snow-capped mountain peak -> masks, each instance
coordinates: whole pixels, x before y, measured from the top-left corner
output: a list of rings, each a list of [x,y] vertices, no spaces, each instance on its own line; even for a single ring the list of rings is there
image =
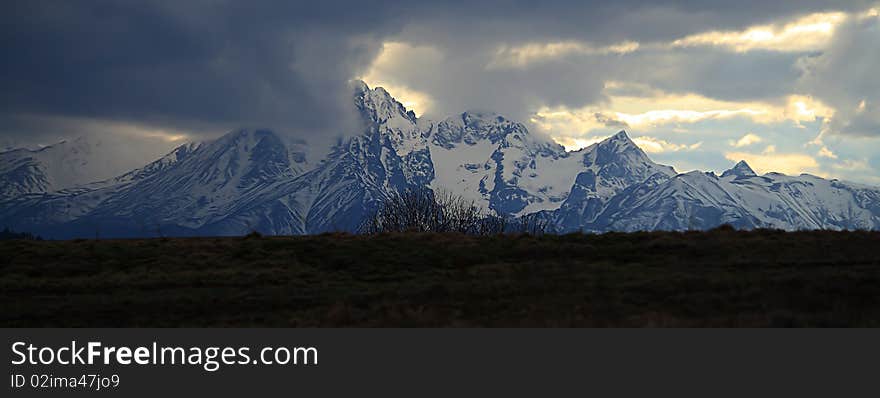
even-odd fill
[[[704,229],[727,223],[743,228],[880,228],[880,189],[804,175],[792,177],[770,172],[760,177],[743,161],[719,176],[699,171],[678,175],[672,167],[654,163],[624,131],[573,153],[543,135],[531,133],[525,125],[493,112],[468,111],[435,122],[417,118],[385,90],[354,81],[354,104],[362,117],[363,128],[345,136],[326,154],[312,151],[305,141],[264,129],[234,131],[214,140],[184,145],[148,165],[115,178],[62,190],[51,188],[63,164],[73,174],[94,175],[92,156],[102,151],[78,139],[37,151],[0,152],[0,221],[0,225],[53,238],[93,236],[98,228],[104,236],[209,235],[238,235],[254,230],[267,234],[296,234],[355,229],[387,197],[416,187],[451,192],[491,212],[510,218],[539,213],[557,232],[671,229]]]
[[[629,154],[629,156],[643,160],[648,160],[647,156],[640,147],[633,142],[625,131],[621,130],[620,132],[594,145],[598,150],[594,152],[601,155],[597,159],[607,158],[612,160],[615,155],[624,154]]]
[[[415,114],[394,98],[383,87],[369,88],[364,82],[356,81],[355,86],[354,104],[360,113],[364,130],[368,134],[378,134],[389,139],[398,155],[405,156],[413,152],[424,150],[425,144],[423,133]]]
[[[605,140],[607,146],[613,144],[617,148],[621,150],[625,150],[634,147],[638,146],[632,141],[624,129],[619,132]]]
[[[355,105],[361,112],[368,122],[375,123],[385,123],[392,121],[396,118],[401,118],[410,124],[416,124],[416,117],[414,112],[407,110],[402,103],[398,101],[393,97],[382,87],[369,88],[365,83],[359,81],[356,83],[355,100]]]
[[[114,177],[132,169],[132,161],[122,154],[116,154],[106,148],[101,140],[84,136],[80,136],[70,140],[63,140],[55,144],[36,149],[17,149],[0,153],[0,199],[9,198],[27,194],[40,194],[52,192]]]
[[[672,176],[676,174],[673,168],[668,166],[661,166],[653,162],[642,149],[631,140],[625,131],[621,131],[616,134],[600,142],[580,150],[575,153],[583,153],[583,160],[584,166],[591,168],[601,168],[612,164],[624,167],[643,169],[652,168],[656,168],[668,175]]]
[[[739,177],[752,177],[757,175],[745,160],[741,160],[732,168],[722,173],[721,177],[723,178],[732,176]]]
[[[554,215],[556,227],[560,230],[575,230],[588,229],[611,200],[631,186],[651,181],[652,186],[677,175],[672,167],[655,163],[629,138],[625,131],[621,131],[613,136],[576,152],[579,156],[573,157],[580,160],[580,170],[567,198]]]

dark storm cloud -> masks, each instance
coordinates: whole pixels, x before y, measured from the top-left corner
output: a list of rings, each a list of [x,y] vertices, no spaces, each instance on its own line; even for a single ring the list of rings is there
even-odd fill
[[[0,31],[3,61],[0,66],[0,122],[21,114],[105,119],[199,131],[223,130],[242,125],[260,125],[314,134],[339,131],[348,105],[348,80],[364,72],[385,40],[394,39],[433,44],[454,58],[446,71],[412,72],[446,109],[474,107],[512,110],[516,117],[535,104],[570,104],[597,101],[602,82],[590,73],[615,66],[601,59],[575,65],[549,64],[537,72],[507,71],[483,75],[481,64],[463,54],[491,49],[496,43],[557,39],[582,39],[602,44],[623,40],[663,40],[709,29],[734,28],[824,9],[858,9],[864,2],[810,1],[773,2],[761,1],[618,1],[613,3],[574,1],[545,2],[519,1],[448,2],[280,1],[16,1],[3,6]],[[40,126],[22,126],[2,134],[34,134]],[[765,86],[757,85],[750,90],[760,91]]]
[[[734,101],[758,100],[777,101],[782,96],[791,94],[801,73],[794,65],[802,53],[759,50],[741,53],[718,48],[651,49],[652,44],[664,45],[688,35],[717,30],[741,30],[752,26],[788,20],[816,12],[864,10],[866,2],[812,1],[772,2],[670,1],[664,2],[620,1],[612,3],[555,2],[507,7],[483,2],[472,7],[457,9],[438,7],[390,38],[410,45],[436,48],[443,55],[429,64],[404,59],[387,73],[389,81],[431,95],[433,102],[428,117],[440,117],[474,107],[493,109],[516,119],[527,120],[539,107],[559,105],[578,107],[602,102],[605,82],[615,80],[643,83],[670,93],[696,93],[713,98]],[[638,51],[625,55],[585,53],[575,53],[520,68],[488,68],[501,45],[566,42],[581,42],[600,47],[628,41],[640,42],[642,46]]]
[[[308,131],[325,129],[338,110],[337,101],[354,69],[370,61],[378,48],[377,39],[389,31],[383,20],[389,12],[376,7],[338,8],[313,2],[246,2],[34,1],[13,3],[3,11],[2,43],[4,63],[0,64],[0,105],[6,114],[38,114],[117,119],[168,125],[207,123],[218,125],[250,124],[292,126]]]
[[[620,64],[615,74],[624,79],[649,85],[655,88],[674,93],[696,92],[708,97],[734,101],[743,101],[772,98],[791,93],[801,73],[794,65],[804,54],[757,50],[744,54],[735,53],[722,49],[680,49],[661,53],[647,52],[633,56]]]
[[[707,30],[736,29],[751,25],[768,23],[786,17],[830,10],[850,11],[863,9],[872,2],[861,0],[848,1],[820,0],[777,1],[753,0],[730,1],[714,0],[692,0],[652,1],[648,0],[580,1],[480,1],[473,4],[451,4],[447,2],[429,2],[424,6],[413,6],[427,11],[409,16],[418,19],[419,24],[407,24],[407,39],[412,42],[451,43],[464,46],[481,44],[486,42],[536,40],[547,38],[571,38],[603,43],[626,39],[643,41],[675,39],[688,34]]]
[[[799,82],[801,89],[812,94],[821,99],[837,110],[830,127],[832,133],[879,137],[880,133],[880,78],[877,71],[880,66],[880,18],[867,18],[863,20],[850,21],[839,29],[829,50],[821,55],[804,59],[805,74]]]

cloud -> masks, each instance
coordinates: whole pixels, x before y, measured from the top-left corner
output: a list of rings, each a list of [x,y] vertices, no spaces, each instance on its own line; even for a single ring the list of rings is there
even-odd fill
[[[735,142],[731,142],[731,146],[738,148],[749,146],[764,141],[761,137],[751,133],[748,133]]]
[[[646,84],[671,93],[694,93],[710,98],[740,102],[773,101],[795,93],[793,87],[801,72],[791,65],[803,54],[754,51],[746,55],[719,48],[669,46],[674,40],[709,31],[732,31],[797,19],[801,16],[833,9],[848,13],[860,8],[855,4],[809,0],[795,3],[748,1],[735,3],[675,1],[625,1],[614,4],[597,2],[583,3],[552,1],[540,8],[523,7],[503,2],[475,2],[461,9],[450,3],[436,3],[426,9],[419,3],[409,4],[398,11],[407,15],[400,31],[383,41],[403,44],[398,60],[373,77],[384,85],[401,87],[430,95],[432,106],[422,113],[431,118],[440,118],[472,108],[491,109],[515,119],[528,120],[540,109],[560,106],[576,109],[604,101],[603,87],[607,81],[623,81]],[[423,57],[422,48],[431,48],[440,56],[427,63]]]
[[[832,116],[834,112],[818,100],[806,96],[792,95],[779,99],[775,102],[742,102],[718,100],[692,93],[672,94],[643,85],[615,82],[606,83],[604,92],[606,99],[602,104],[576,108],[562,106],[541,108],[529,119],[538,129],[554,136],[578,133],[584,134],[612,127],[623,127],[644,131],[670,126],[690,125],[707,121],[723,121],[735,118],[749,120],[758,124],[768,124],[787,123],[802,128],[805,123]],[[759,142],[761,138],[753,135],[741,138],[740,147]]]
[[[774,148],[767,148],[773,150],[766,150],[762,153],[758,154],[743,152],[728,152],[724,154],[726,159],[733,162],[744,160],[756,171],[761,174],[769,172],[778,172],[789,175],[798,175],[802,173],[808,173],[820,176],[826,175],[820,171],[818,162],[813,157],[804,154],[790,153],[777,153]]]
[[[712,46],[725,48],[738,52],[745,52],[755,50],[764,50],[790,52],[805,52],[822,50],[828,46],[837,27],[847,19],[847,14],[842,12],[813,13],[790,21],[766,25],[752,26],[740,31],[714,31],[695,34],[671,42],[672,47]]]
[[[803,73],[798,82],[798,89],[809,94],[827,104],[836,111],[827,128],[827,133],[834,134],[880,137],[880,81],[877,77],[876,66],[880,64],[880,18],[877,14],[876,7],[855,18],[851,18],[837,30],[832,43],[819,55],[803,57],[798,64]]]
[[[636,41],[628,40],[613,44],[601,46],[589,42],[572,40],[547,42],[532,42],[516,45],[501,45],[486,68],[525,68],[536,63],[552,61],[571,56],[584,55],[619,55],[628,54],[639,50],[654,51],[668,49],[706,46],[726,49],[738,52],[745,52],[755,50],[763,50],[789,52],[805,52],[818,51],[827,47],[831,40],[837,27],[847,20],[849,14],[842,12],[823,12],[799,17],[793,20],[766,25],[751,26],[741,31],[717,31],[701,32],[667,42],[653,42],[642,44]],[[867,16],[875,14],[863,13]]]
[[[819,151],[818,154],[821,158],[822,157],[833,159],[837,159],[839,157],[838,156],[825,146],[822,146]]]
[[[185,142],[205,138],[205,136],[194,134],[194,130],[177,130],[127,122],[111,121],[96,118],[36,115],[18,115],[7,120],[8,124],[0,125],[0,138],[7,138],[3,146],[32,149],[57,143],[63,140],[73,140],[82,137],[105,152],[100,158],[113,159],[113,171],[126,171],[142,166],[159,158]],[[23,139],[19,134],[23,130],[33,134]]]
[[[554,140],[561,145],[568,151],[575,151],[584,148],[602,141],[610,136],[601,136],[579,137],[559,136],[555,136]]]
[[[853,151],[833,137],[880,136],[880,82],[874,69],[880,65],[876,8],[868,9],[863,1],[806,0],[783,2],[764,1],[621,0],[615,3],[550,0],[541,7],[503,0],[426,2],[393,0],[379,3],[332,0],[319,2],[202,0],[182,2],[142,1],[132,4],[103,0],[77,2],[47,0],[9,3],[0,17],[0,39],[4,62],[0,64],[0,143],[24,141],[40,142],[100,123],[102,131],[134,128],[202,139],[241,126],[270,127],[316,138],[354,130],[348,82],[356,77],[385,88],[421,116],[438,119],[472,108],[494,110],[574,147],[625,128],[635,135],[660,140],[646,143],[672,163],[714,157],[730,149],[731,132],[753,132],[785,154],[803,147],[805,137],[825,138],[841,159],[860,159],[870,142]],[[823,162],[833,158],[817,154],[824,143],[808,150]],[[66,120],[71,131],[65,134],[63,125],[45,120]],[[698,142],[704,143],[697,150],[677,149]]]
[[[428,46],[415,46],[401,42],[384,42],[378,56],[373,60],[368,69],[363,75],[358,77],[371,87],[383,87],[408,109],[413,111],[420,116],[432,108],[433,100],[429,94],[424,92],[415,90],[403,84],[395,84],[394,71],[395,65],[406,62],[411,66],[415,64],[422,64],[426,67],[432,63],[440,62],[444,55],[436,49]]]
[[[224,0],[181,2],[145,1],[130,3],[100,0],[86,2],[48,1],[5,3],[0,32],[3,61],[0,66],[0,123],[22,114],[95,119],[177,129],[207,125],[218,134],[242,126],[265,126],[315,137],[349,129],[354,119],[347,82],[381,50],[381,38],[395,32],[394,14],[382,5],[314,3],[271,1],[237,2]],[[24,138],[32,132],[24,130],[18,134]]]
[[[654,137],[645,135],[643,135],[632,138],[633,142],[641,148],[644,152],[655,154],[662,153],[699,150],[704,142],[698,142],[691,144],[680,144]],[[610,137],[610,135],[594,135],[592,136],[583,136],[579,137],[563,136],[554,137],[555,141],[570,151],[581,149],[602,141]]]
[[[677,152],[680,151],[691,151],[699,149],[703,143],[699,142],[690,145],[684,144],[677,144],[649,136],[641,136],[633,138],[633,141],[642,149],[646,152],[651,153]]]
[[[832,164],[831,167],[836,170],[852,172],[860,172],[873,171],[869,164],[867,160],[863,159],[864,160],[845,160],[841,162]]]
[[[575,41],[565,41],[563,42],[537,43],[529,43],[516,46],[503,45],[498,48],[493,58],[487,65],[486,69],[519,68],[524,68],[536,63],[552,61],[572,55],[620,55],[637,51],[640,45],[638,42],[628,41],[605,46],[596,46],[592,44]]]

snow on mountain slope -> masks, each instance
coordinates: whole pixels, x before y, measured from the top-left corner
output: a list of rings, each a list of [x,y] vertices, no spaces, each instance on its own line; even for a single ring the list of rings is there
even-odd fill
[[[333,159],[304,177],[313,195],[313,199],[308,209],[307,222],[307,230],[317,232],[335,231],[339,230],[350,231],[357,230],[363,218],[391,193],[401,193],[410,188],[414,188],[418,185],[413,183],[413,176],[406,173],[404,159],[397,154],[391,141],[386,136],[377,133],[364,137],[354,137],[344,146],[340,146],[332,155]]]
[[[354,103],[361,116],[362,122],[365,128],[362,134],[355,135],[353,139],[365,145],[368,140],[374,145],[388,145],[404,163],[403,171],[407,179],[424,185],[433,177],[433,169],[426,138],[428,133],[422,130],[413,112],[408,110],[384,89],[380,87],[372,89],[362,82],[357,82],[354,97]],[[356,152],[365,153],[356,145],[348,147]]]
[[[251,227],[264,233],[287,234],[317,233],[331,231],[356,231],[364,217],[391,194],[426,185],[433,177],[433,167],[425,139],[413,115],[381,88],[370,89],[364,85],[357,85],[353,100],[362,118],[364,132],[341,139],[324,159],[300,175],[275,178],[275,184],[256,192],[224,222],[233,226],[214,233],[231,233],[245,222]]]
[[[564,200],[577,172],[576,162],[567,161],[569,157],[562,146],[548,139],[542,139],[530,133],[525,126],[493,113],[470,111],[429,126],[431,158],[434,162],[435,178],[431,183],[431,188],[449,191],[473,201],[483,208],[506,216],[521,215],[537,211],[556,208]]]
[[[362,118],[364,133],[347,138],[336,146],[325,161],[301,177],[286,194],[304,204],[306,217],[304,229],[310,232],[339,231],[354,231],[358,229],[364,217],[391,194],[403,192],[408,189],[426,186],[434,177],[434,168],[425,135],[420,128],[414,114],[381,88],[371,89],[362,83],[355,89],[354,102]]]
[[[795,177],[776,173],[771,173],[761,177],[731,180],[730,183],[740,189],[734,191],[737,199],[754,216],[759,219],[761,226],[768,226],[786,229],[873,229],[880,228],[880,213],[877,199],[880,195],[880,190],[860,189],[852,185],[835,180],[829,180],[806,174]],[[756,196],[756,192],[776,200],[762,203]],[[750,192],[753,196],[746,196],[743,192]]]
[[[64,141],[37,150],[25,149],[17,149],[0,153],[0,200],[16,197],[27,194],[51,192],[117,176],[129,170],[132,166],[131,161],[121,156],[114,156],[106,151],[100,140],[92,140],[85,137],[80,137],[70,141]]]
[[[412,111],[408,111],[404,106],[390,95],[385,89],[378,87],[371,89],[363,82],[356,82],[355,89],[354,102],[368,130],[373,130],[387,136],[400,156],[404,156],[413,151],[417,151],[425,147],[421,131],[417,124],[416,116]]]
[[[722,178],[729,177],[739,178],[743,178],[752,177],[757,175],[748,164],[744,161],[739,161],[734,167],[722,173]]]
[[[758,177],[745,162],[740,162],[737,166],[718,177],[712,173],[695,172],[679,175],[660,183],[645,183],[632,186],[613,199],[590,228],[596,230],[618,230],[622,231],[708,229],[724,224],[746,229],[768,227],[790,230],[805,229],[880,229],[880,190],[857,186],[804,174],[796,177],[773,173]]]
[[[63,223],[63,227],[55,228],[45,235],[80,236],[92,230],[99,229],[109,236],[131,236],[154,235],[163,228],[171,233],[190,234],[208,228],[213,233],[223,232],[226,227],[223,223],[248,203],[249,196],[284,179],[296,176],[295,161],[291,161],[289,148],[276,134],[267,130],[241,130],[205,143],[184,145],[162,158],[142,168],[112,179],[60,191],[41,197],[25,197],[5,203],[0,211],[0,222],[20,229],[24,227],[37,228]],[[248,227],[245,223],[236,226],[235,234]]]
[[[625,132],[621,132],[605,140],[573,153],[572,157],[578,159],[580,171],[577,175],[568,197],[554,214],[552,223],[558,231],[572,231],[583,230],[594,221],[610,199],[632,185],[648,182],[654,184],[674,176],[676,171],[671,167],[657,164],[650,160],[647,156],[636,144],[631,141]]]
[[[80,190],[91,190],[107,186],[129,183],[143,180],[169,169],[198,150],[202,143],[198,142],[184,144],[176,148],[171,152],[157,160],[152,162],[145,166],[107,180],[98,181],[83,185],[59,191],[62,193],[73,192]]]
[[[28,156],[24,152],[16,151],[11,151],[0,154],[0,200],[13,198],[32,193],[42,193],[52,190],[52,183],[38,160]]]
[[[287,149],[278,136],[267,130],[242,130],[224,136],[201,146],[192,154],[169,169],[137,184],[105,202],[92,216],[104,218],[127,218],[160,224],[171,224],[192,229],[197,229],[226,217],[247,202],[250,194],[274,183],[279,179],[293,177],[293,173]]]
[[[618,230],[627,231],[650,230],[680,230],[708,228],[727,223],[743,228],[755,227],[755,221],[736,201],[728,191],[731,187],[712,174],[698,171],[693,171],[670,179],[654,180],[633,186],[611,199],[608,205],[590,226],[591,230]]]
[[[33,232],[48,238],[213,235],[239,235],[254,230],[267,234],[299,234],[357,230],[362,221],[387,197],[414,188],[427,187],[459,194],[487,210],[510,218],[538,212],[558,232],[578,231],[707,229],[727,222],[741,228],[771,227],[784,228],[880,229],[880,189],[809,176],[758,175],[743,161],[722,174],[695,172],[677,175],[673,168],[655,163],[623,132],[579,151],[568,152],[548,138],[530,133],[524,125],[490,112],[469,111],[437,122],[419,119],[383,89],[355,86],[353,101],[362,119],[362,130],[341,137],[327,154],[317,152],[304,141],[267,130],[237,130],[214,140],[184,145],[145,167],[91,184],[58,185],[57,180],[76,181],[95,171],[85,167],[65,175],[53,171],[59,163],[24,152],[0,154],[0,177],[17,184],[3,184],[6,200],[0,197],[0,226]],[[78,159],[54,154],[47,159]]]
[[[201,145],[197,143],[189,143],[181,146],[159,159],[143,167],[114,178],[53,192],[18,196],[0,203],[0,219],[5,219],[8,225],[18,228],[31,228],[38,225],[49,225],[69,222],[86,215],[110,197],[124,190],[133,184],[149,178],[170,168],[194,152]]]
[[[355,92],[355,103],[364,119],[364,131],[342,140],[324,160],[315,164],[308,162],[308,146],[302,141],[287,138],[266,130],[244,130],[230,133],[213,141],[180,148],[166,158],[144,168],[111,180],[61,192],[50,199],[5,205],[0,214],[0,224],[19,226],[21,220],[27,220],[31,228],[45,228],[49,237],[91,236],[91,229],[99,228],[106,236],[128,236],[165,234],[182,235],[225,235],[246,233],[252,229],[271,234],[297,234],[335,230],[355,230],[366,213],[390,193],[428,184],[433,178],[433,169],[426,143],[412,115],[382,89],[366,89]],[[64,223],[62,228],[50,228],[51,223]],[[33,217],[45,214],[40,221]],[[76,209],[72,214],[65,209]]]

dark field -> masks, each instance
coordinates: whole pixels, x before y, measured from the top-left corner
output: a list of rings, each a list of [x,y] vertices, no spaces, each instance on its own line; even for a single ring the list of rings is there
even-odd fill
[[[0,241],[0,326],[164,327],[169,326],[514,326],[757,327],[772,326],[880,326],[880,232],[740,232],[721,230],[707,232],[544,236],[477,237],[436,234],[401,234],[370,237],[338,234],[303,237],[271,237],[76,241]]]

